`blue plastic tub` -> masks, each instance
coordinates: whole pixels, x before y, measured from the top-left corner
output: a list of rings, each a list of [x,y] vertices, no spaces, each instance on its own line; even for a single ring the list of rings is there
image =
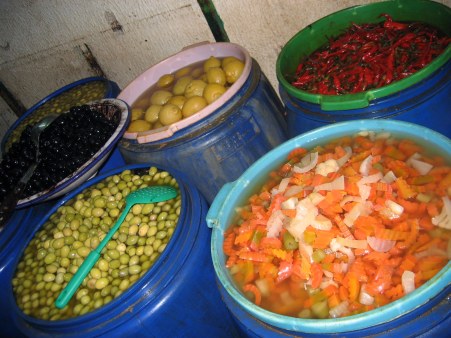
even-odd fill
[[[118,144],[126,163],[144,163],[149,161],[173,167],[184,172],[210,203],[223,184],[238,178],[241,173],[264,154],[287,139],[286,124],[283,105],[256,61],[252,59],[244,48],[231,43],[212,43],[187,49],[165,60],[146,71],[119,94],[119,98],[132,105],[139,96],[153,84],[152,78],[159,78],[154,73],[170,73],[178,68],[172,69],[168,66],[178,61],[180,68],[189,64],[188,58],[200,60],[208,59],[212,55],[223,57],[234,54],[245,62],[249,70],[240,87],[235,87],[236,83],[228,90],[236,90],[233,95],[209,114],[197,121],[174,132],[171,136],[151,142],[140,143],[136,140],[124,138]],[[138,85],[142,92],[136,92]],[[143,81],[148,86],[142,86]],[[182,54],[188,56],[183,59]]]
[[[279,92],[286,107],[290,138],[311,130],[332,123],[360,119],[395,119],[419,124],[451,137],[451,119],[449,115],[449,106],[451,102],[451,45],[427,65],[410,76],[385,86],[354,94],[336,95],[320,95],[301,90],[291,85],[291,80],[300,61],[327,43],[329,38],[339,36],[352,24],[378,23],[384,20],[379,14],[385,13],[391,15],[394,21],[412,22],[416,20],[436,27],[449,37],[451,33],[451,8],[438,2],[426,0],[394,0],[377,2],[355,6],[328,15],[307,26],[290,39],[282,49],[276,63],[276,71],[279,82]]]
[[[9,296],[8,289],[13,271],[15,258],[27,242],[41,220],[50,210],[55,205],[56,200],[42,203],[38,205],[16,210],[1,232],[0,233],[0,304],[7,304]],[[0,334],[10,338],[15,337],[21,337],[22,334],[12,320],[12,316],[11,311],[0,311],[0,327],[4,328]],[[112,153],[99,172],[99,175],[114,169],[124,166],[125,163],[117,147]]]
[[[114,82],[101,77],[89,77],[74,82],[62,87],[44,98],[30,108],[19,118],[13,123],[2,138],[1,149],[4,154],[12,141],[10,138],[19,136],[23,129],[28,123],[33,124],[43,117],[49,114],[56,114],[61,113],[73,106],[78,105],[92,101],[108,98],[116,98],[120,91],[119,86]],[[52,106],[56,103],[57,107]]]
[[[268,336],[273,337],[298,336],[326,337],[330,336],[351,337],[392,335],[399,337],[417,336],[423,334],[429,337],[449,336],[449,330],[451,319],[451,261],[429,281],[411,293],[392,303],[362,314],[335,319],[302,319],[275,314],[257,306],[246,298],[236,287],[230,273],[225,267],[225,256],[222,248],[224,232],[236,217],[235,209],[245,203],[250,195],[267,180],[267,175],[283,163],[290,151],[299,147],[310,149],[333,139],[368,130],[379,132],[389,132],[400,137],[408,137],[444,156],[451,164],[451,140],[433,130],[411,123],[393,120],[355,120],[321,127],[293,138],[265,155],[244,172],[237,181],[224,185],[213,202],[207,215],[207,223],[213,229],[211,247],[213,263],[219,282],[219,287],[224,300],[240,326],[243,334],[250,337]]]
[[[222,301],[216,285],[215,274],[209,253],[211,232],[206,225],[207,204],[205,200],[183,174],[160,166],[159,169],[169,171],[179,184],[182,201],[182,209],[176,229],[166,248],[148,272],[144,275],[131,287],[120,296],[101,308],[82,316],[68,320],[52,321],[39,320],[25,315],[15,303],[10,282],[14,271],[25,247],[46,220],[58,207],[90,185],[95,183],[114,173],[119,173],[126,169],[149,168],[152,164],[141,164],[128,166],[110,171],[87,182],[58,202],[52,208],[34,227],[21,246],[14,251],[13,268],[2,274],[2,280],[9,280],[1,286],[7,290],[8,298],[2,303],[3,311],[11,312],[14,322],[24,335],[30,337],[50,336],[83,337],[103,336],[114,337],[135,336],[158,337],[232,337],[238,334],[235,322]]]

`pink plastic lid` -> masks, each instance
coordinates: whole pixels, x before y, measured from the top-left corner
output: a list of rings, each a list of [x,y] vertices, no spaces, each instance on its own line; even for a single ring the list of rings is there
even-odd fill
[[[118,99],[125,101],[128,105],[132,106],[139,97],[147,90],[156,83],[161,76],[172,73],[182,68],[205,60],[212,56],[219,58],[234,56],[243,61],[245,65],[242,73],[238,80],[230,87],[226,91],[222,96],[195,114],[181,120],[168,126],[143,132],[132,133],[126,132],[123,137],[127,139],[136,139],[138,143],[146,143],[156,141],[170,137],[179,130],[184,128],[198,121],[212,113],[230,99],[243,85],[247,79],[250,73],[252,62],[250,55],[243,47],[233,43],[214,43],[204,42],[199,44],[189,46],[185,48],[180,52],[167,58],[148,69],[134,80],[119,94]]]

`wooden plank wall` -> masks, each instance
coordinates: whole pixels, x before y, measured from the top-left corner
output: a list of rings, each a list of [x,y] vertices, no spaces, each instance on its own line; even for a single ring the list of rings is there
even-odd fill
[[[226,0],[197,1],[191,0],[95,0],[91,1],[75,0],[16,0],[12,1],[0,1],[0,82],[17,102],[28,108],[62,86],[89,76],[103,75],[115,82],[122,88],[150,66],[191,44],[225,38],[246,48],[259,63],[272,84],[277,87],[275,63],[281,48],[294,34],[309,24],[333,12],[347,7],[373,2],[377,0]],[[0,97],[0,134],[1,138],[17,117],[12,108]],[[94,68],[87,60],[88,54],[96,59],[98,66]],[[216,28],[208,19],[212,9],[217,11],[212,15]],[[442,0],[446,5],[451,6],[451,0]],[[204,11],[209,10],[206,18]]]

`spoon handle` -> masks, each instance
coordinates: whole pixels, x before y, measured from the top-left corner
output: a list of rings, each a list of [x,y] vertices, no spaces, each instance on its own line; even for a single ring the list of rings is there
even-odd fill
[[[76,273],[72,278],[67,285],[59,295],[55,302],[56,307],[61,309],[64,308],[85,278],[92,268],[96,263],[100,257],[100,253],[94,250],[90,252],[90,253],[83,262],[78,269]]]
[[[106,245],[122,223],[130,209],[133,206],[128,203],[120,216],[116,222],[104,238],[96,248],[92,251],[88,255],[78,269],[69,282],[59,295],[55,302],[55,306],[61,309],[65,307],[79,287],[82,282],[99,259],[101,251]]]
[[[25,173],[15,187],[10,193],[6,195],[0,203],[0,231],[5,226],[7,222],[10,218],[15,210],[17,203],[21,198],[24,190],[28,182],[36,168],[38,163],[33,163]]]

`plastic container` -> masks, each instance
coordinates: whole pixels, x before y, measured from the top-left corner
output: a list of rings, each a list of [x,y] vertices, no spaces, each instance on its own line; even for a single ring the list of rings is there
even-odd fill
[[[451,73],[450,57],[451,53],[451,45],[427,66],[411,76],[383,87],[360,93],[343,95],[322,95],[309,93],[292,86],[287,78],[294,73],[299,61],[327,43],[329,37],[339,36],[351,23],[376,23],[385,19],[378,16],[382,13],[388,13],[397,21],[421,21],[434,26],[451,36],[451,8],[436,2],[424,0],[395,0],[374,3],[352,7],[329,15],[311,24],[296,34],[282,49],[277,59],[276,70],[281,98],[286,107],[290,137],[330,123],[356,119],[397,119],[419,124],[437,131],[447,136],[451,136],[451,119],[446,118],[448,106],[451,102],[451,84],[449,80]]]
[[[9,297],[8,289],[13,271],[15,258],[21,249],[35,229],[35,227],[40,221],[50,210],[57,201],[51,201],[42,203],[36,206],[26,207],[15,211],[11,218],[0,232],[0,304],[7,304]],[[11,311],[0,311],[0,327],[2,327],[2,335],[10,338],[23,336],[12,320]],[[118,168],[123,167],[125,163],[117,148],[115,149],[99,172],[99,175]]]
[[[230,43],[206,43],[190,47],[164,60],[147,70],[122,91],[118,97],[132,106],[142,93],[155,84],[161,75],[171,73],[185,66],[205,60],[212,56],[220,57],[235,56],[245,61],[245,67],[241,76],[220,98],[202,110],[188,118],[168,127],[156,135],[151,134],[140,137],[135,135],[125,136],[118,144],[126,163],[144,163],[150,161],[183,171],[198,188],[210,203],[223,184],[238,178],[241,173],[261,156],[287,139],[283,105],[256,61],[252,59],[243,47]]]
[[[251,337],[262,336],[280,337],[291,336],[338,336],[355,337],[371,335],[393,335],[401,337],[424,334],[433,337],[448,336],[449,330],[451,307],[451,261],[429,281],[411,293],[392,303],[362,314],[336,319],[303,319],[279,315],[260,308],[243,296],[235,286],[233,280],[225,266],[225,257],[222,247],[225,229],[231,224],[235,216],[235,209],[243,204],[247,199],[266,179],[268,173],[281,165],[290,151],[298,147],[311,148],[317,145],[323,144],[329,140],[367,130],[379,132],[389,132],[400,137],[411,138],[442,155],[451,163],[451,140],[432,130],[415,124],[392,120],[358,120],[333,124],[305,133],[290,140],[265,155],[248,169],[234,182],[226,184],[218,194],[211,206],[207,215],[207,224],[213,228],[212,239],[212,259],[219,282],[219,288],[227,305],[242,329],[242,333]]]
[[[169,171],[179,184],[182,201],[182,206],[178,224],[166,248],[151,268],[131,287],[120,296],[101,308],[82,316],[68,320],[52,321],[39,320],[25,315],[18,308],[12,295],[11,278],[24,249],[36,232],[56,209],[84,189],[110,175],[121,172],[126,169],[148,168],[153,164],[125,166],[97,177],[87,182],[58,202],[35,227],[22,246],[14,252],[14,268],[2,275],[2,279],[8,279],[9,283],[3,286],[8,290],[8,300],[2,303],[4,311],[11,312],[14,322],[24,335],[29,337],[52,336],[83,337],[101,336],[118,337],[130,336],[165,337],[225,337],[236,336],[237,332],[234,321],[220,297],[219,292],[215,285],[215,275],[209,253],[211,233],[205,222],[207,204],[205,200],[183,174],[160,166],[159,169]]]
[[[116,83],[101,77],[89,77],[74,82],[62,87],[44,98],[30,108],[19,118],[13,123],[3,137],[1,145],[2,153],[5,153],[10,144],[19,137],[24,128],[29,124],[33,125],[44,117],[50,114],[56,114],[64,112],[73,106],[78,105],[92,101],[109,98],[116,98],[120,90]]]

